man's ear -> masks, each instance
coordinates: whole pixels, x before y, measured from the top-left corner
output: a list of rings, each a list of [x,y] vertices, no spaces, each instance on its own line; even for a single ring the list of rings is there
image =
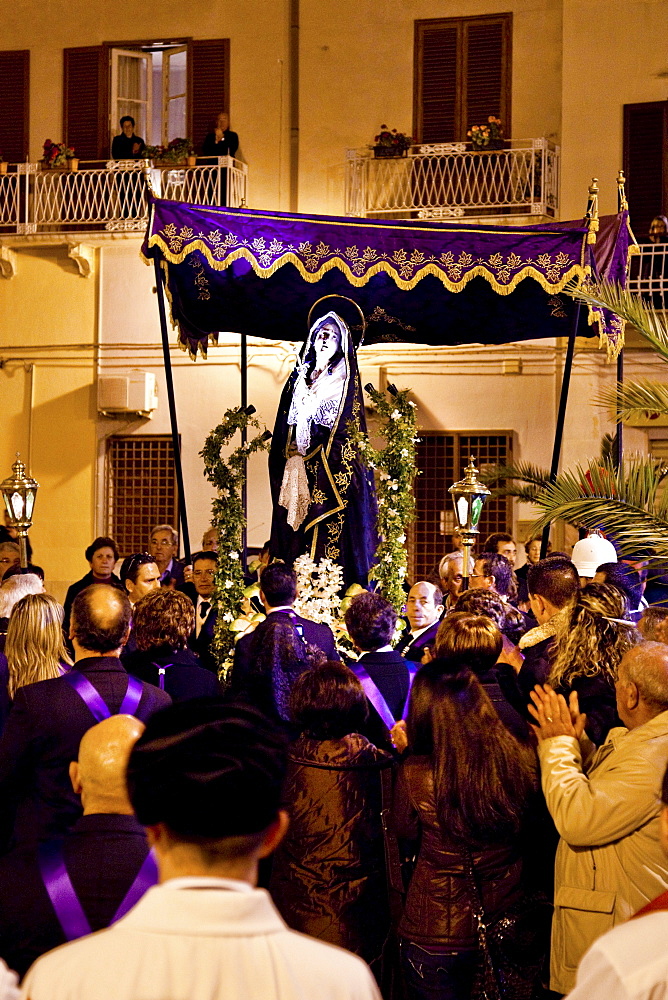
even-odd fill
[[[264,839],[258,857],[263,858],[268,856],[273,853],[283,839],[288,830],[289,822],[289,815],[286,810],[280,809],[275,820],[270,826],[265,833]]]
[[[626,707],[630,710],[636,710],[640,700],[640,695],[638,687],[633,681],[629,681],[626,686]]]
[[[77,760],[69,763],[69,777],[75,794],[81,795],[82,790],[82,786],[79,775],[79,768]]]

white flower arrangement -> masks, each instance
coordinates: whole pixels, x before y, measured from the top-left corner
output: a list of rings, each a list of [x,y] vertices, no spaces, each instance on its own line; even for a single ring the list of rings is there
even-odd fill
[[[294,568],[297,575],[297,598],[294,604],[296,613],[317,622],[321,622],[333,626],[338,622],[341,602],[340,595],[343,585],[343,571],[341,566],[327,558],[323,558],[317,564],[306,554],[295,560]]]

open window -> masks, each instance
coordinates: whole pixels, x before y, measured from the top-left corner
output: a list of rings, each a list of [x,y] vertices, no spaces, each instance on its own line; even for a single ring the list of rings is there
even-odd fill
[[[64,50],[64,141],[75,147],[80,159],[108,159],[111,138],[119,132],[119,118],[126,114],[135,118],[137,132],[151,145],[166,144],[175,137],[191,138],[196,146],[200,145],[221,111],[229,111],[229,39],[176,39],[118,42]]]

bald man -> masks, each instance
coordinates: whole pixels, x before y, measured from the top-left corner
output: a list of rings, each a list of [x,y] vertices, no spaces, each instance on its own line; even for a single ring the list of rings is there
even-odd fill
[[[75,667],[63,676],[24,686],[17,691],[0,743],[0,854],[16,845],[26,845],[68,831],[81,814],[81,805],[71,786],[68,771],[70,762],[77,757],[79,744],[86,731],[104,718],[118,713],[131,714],[144,722],[157,710],[172,702],[168,694],[149,684],[128,676],[118,657],[129,632],[130,605],[126,595],[120,590],[106,585],[95,585],[78,594],[72,606],[70,636],[75,654]]]
[[[406,614],[409,626],[396,649],[405,659],[417,662],[421,661],[426,647],[434,643],[443,611],[443,593],[435,584],[425,581],[419,581],[411,587],[406,603]]]
[[[606,931],[629,918],[644,905],[668,889],[668,862],[659,844],[660,791],[668,755],[668,647],[662,643],[644,642],[627,651],[620,662],[616,684],[617,711],[625,726],[612,729],[605,743],[597,749],[586,737],[586,718],[579,713],[576,695],[571,707],[549,687],[535,685],[530,711],[535,719],[544,797],[560,837],[555,866],[555,908],[552,932],[550,988],[563,995],[573,988],[578,963],[591,944]]]
[[[115,715],[88,730],[82,739],[77,761],[71,761],[69,769],[73,789],[81,798],[83,813],[64,840],[42,845],[40,861],[32,849],[19,850],[0,860],[0,954],[22,977],[33,961],[42,954],[72,938],[65,920],[63,926],[49,895],[46,861],[54,857],[62,861],[74,892],[92,932],[109,926],[145,864],[149,877],[140,879],[134,893],[138,898],[155,880],[156,873],[147,859],[148,847],[144,830],[135,819],[126,788],[125,776],[131,749],[144,730],[144,724],[132,716]]]

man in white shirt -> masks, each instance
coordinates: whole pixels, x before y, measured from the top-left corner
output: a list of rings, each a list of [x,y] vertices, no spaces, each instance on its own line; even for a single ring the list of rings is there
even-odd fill
[[[280,807],[286,755],[280,739],[259,712],[215,699],[177,703],[154,717],[133,750],[128,767],[128,789],[138,820],[145,826],[158,863],[160,880],[124,918],[108,929],[56,949],[36,962],[22,983],[22,997],[35,1000],[206,1000],[381,1000],[368,966],[353,954],[287,929],[266,891],[256,888],[258,861],[272,852],[287,830],[288,816]]]

